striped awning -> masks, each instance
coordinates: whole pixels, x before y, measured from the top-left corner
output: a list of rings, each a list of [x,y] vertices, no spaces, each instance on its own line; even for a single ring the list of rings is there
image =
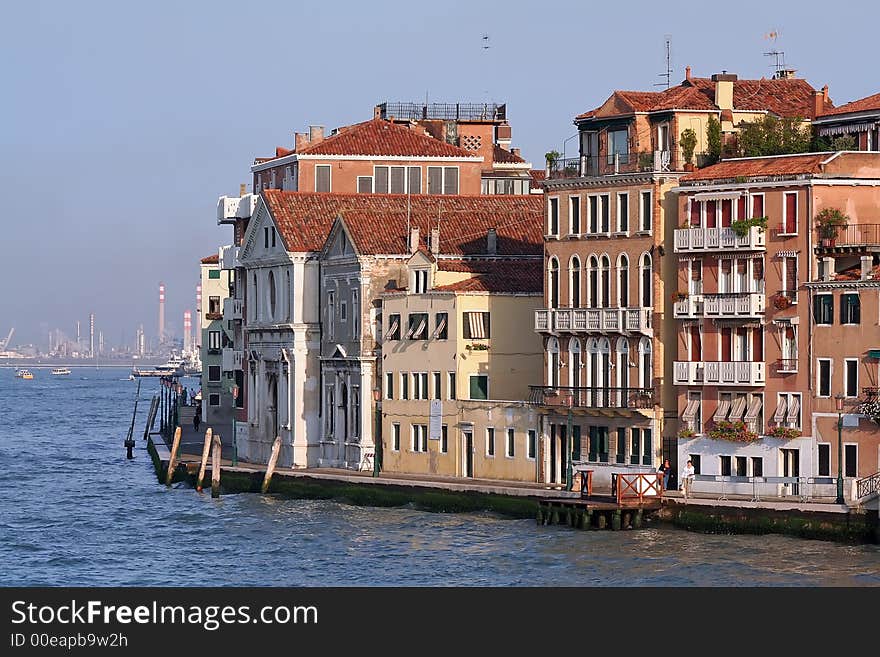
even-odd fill
[[[395,319],[392,324],[386,332],[384,336],[384,340],[388,340],[395,334],[398,329],[399,325],[399,319]]]
[[[685,410],[682,416],[682,420],[685,422],[692,422],[695,420],[697,412],[700,406],[700,399],[690,399],[687,403]]]
[[[694,195],[691,199],[698,201],[727,200],[736,199],[746,195],[746,192],[742,191],[735,192],[701,192]]]
[[[446,326],[447,322],[447,316],[443,315],[440,322],[437,326],[433,332],[432,336],[435,340],[438,337]]]
[[[828,126],[818,126],[818,134],[821,136],[826,136],[846,134],[861,132],[866,132],[871,130],[879,124],[876,122],[861,122],[863,123],[858,123]]]
[[[468,317],[471,339],[479,339],[486,338],[482,312],[473,312],[468,313]]]
[[[782,423],[784,419],[786,414],[787,404],[787,397],[782,395],[779,399],[779,403],[776,411],[774,415],[774,421],[778,426]]]
[[[791,257],[796,257],[799,252],[794,250],[781,250],[776,253],[776,258]]]
[[[762,406],[763,401],[761,395],[754,395],[751,400],[744,418],[744,422],[755,422],[759,416]]]
[[[731,404],[730,400],[725,399],[720,401],[716,412],[713,417],[713,421],[718,422],[725,421],[728,413],[730,409]]]
[[[791,399],[786,416],[786,421],[789,423],[797,423],[800,407],[800,399],[797,395],[792,395]]]
[[[732,422],[741,421],[745,410],[747,401],[745,396],[743,396],[738,398],[733,402],[729,417],[729,421]]]
[[[412,339],[421,339],[422,336],[426,328],[427,319],[423,318],[419,323],[417,327],[412,334]]]

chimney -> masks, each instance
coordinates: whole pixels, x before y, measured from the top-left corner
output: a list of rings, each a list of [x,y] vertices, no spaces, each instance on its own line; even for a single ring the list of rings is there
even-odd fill
[[[868,280],[871,276],[873,261],[873,257],[869,255],[870,256],[862,256],[860,259],[861,267],[860,276],[861,280]]]
[[[309,144],[309,135],[306,133],[294,132],[295,140],[295,151],[299,152]]]
[[[822,90],[825,101],[829,101],[829,88],[827,84],[823,86]]]
[[[720,74],[714,74],[711,78],[715,85],[715,103],[720,110],[733,110],[733,92],[734,82],[738,79],[736,74],[728,74],[724,71]]]
[[[818,90],[814,90],[814,106],[813,108],[814,118],[820,115],[824,112],[825,96],[823,92]]]
[[[691,80],[691,68],[690,66],[686,66],[686,71],[685,69],[686,74],[685,79],[689,81]]]
[[[239,192],[239,196],[240,198],[245,196],[246,194],[246,190],[247,186],[246,183],[241,183],[240,186]]]
[[[409,249],[411,254],[415,253],[419,247],[419,228],[415,227],[411,229],[410,238]]]
[[[436,257],[439,253],[439,246],[440,232],[439,228],[434,228],[431,230],[430,243],[430,249],[432,254]]]
[[[310,125],[309,128],[309,140],[311,144],[315,144],[323,141],[324,137],[324,126]]]
[[[521,157],[520,152],[521,154],[520,148],[513,148],[512,147],[511,152],[514,156]]]
[[[512,130],[510,125],[506,122],[497,125],[495,133],[496,135],[496,143],[501,147],[509,151],[512,137]]]
[[[497,255],[497,233],[495,228],[489,228],[487,234],[487,255]]]
[[[379,119],[381,118],[382,114],[382,109],[381,105],[378,105],[374,106],[374,113],[373,118],[374,120]]]

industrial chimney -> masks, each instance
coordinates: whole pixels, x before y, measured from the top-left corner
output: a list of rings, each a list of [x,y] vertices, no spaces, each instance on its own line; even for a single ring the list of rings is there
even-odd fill
[[[184,327],[183,346],[183,350],[186,355],[192,353],[192,319],[190,310],[184,310],[183,323]]]
[[[158,340],[160,345],[164,342],[165,334],[165,288],[164,283],[160,282],[159,287],[159,305],[158,328]]]
[[[198,328],[195,332],[195,345],[196,349],[201,349],[201,323],[202,309],[201,305],[202,295],[202,291],[201,284],[197,284],[196,289],[196,315],[199,319]]]

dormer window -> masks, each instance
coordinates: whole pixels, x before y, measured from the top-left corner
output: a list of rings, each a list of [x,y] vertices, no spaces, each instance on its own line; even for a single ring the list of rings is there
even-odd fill
[[[428,270],[415,270],[412,274],[413,280],[412,289],[415,294],[421,294],[428,291]]]

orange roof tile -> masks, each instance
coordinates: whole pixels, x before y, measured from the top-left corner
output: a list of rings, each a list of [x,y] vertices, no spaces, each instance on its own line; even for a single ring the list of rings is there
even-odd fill
[[[460,271],[474,273],[472,277],[455,283],[434,287],[439,291],[462,292],[480,292],[518,294],[539,294],[543,292],[542,258],[520,259],[514,260],[441,260],[437,267],[442,271]]]
[[[865,97],[826,111],[821,114],[822,117],[834,115],[860,112],[871,111],[880,111],[880,93]]]
[[[334,135],[314,144],[309,144],[296,153],[306,155],[351,155],[474,158],[474,154],[459,147],[434,138],[426,134],[422,128],[414,129],[380,119],[373,119],[368,121],[352,125]]]
[[[542,169],[533,169],[529,171],[531,179],[530,188],[533,189],[543,189],[541,184],[546,178],[546,171]]]
[[[494,143],[493,148],[493,161],[501,163],[523,163],[527,162],[523,158],[504,148]]]
[[[202,258],[200,262],[203,264],[219,264],[219,254],[216,253]]]
[[[728,159],[685,175],[679,179],[683,183],[694,181],[723,180],[746,177],[787,176],[793,175],[821,173],[820,163],[832,157],[834,153],[812,153],[769,157]]]

